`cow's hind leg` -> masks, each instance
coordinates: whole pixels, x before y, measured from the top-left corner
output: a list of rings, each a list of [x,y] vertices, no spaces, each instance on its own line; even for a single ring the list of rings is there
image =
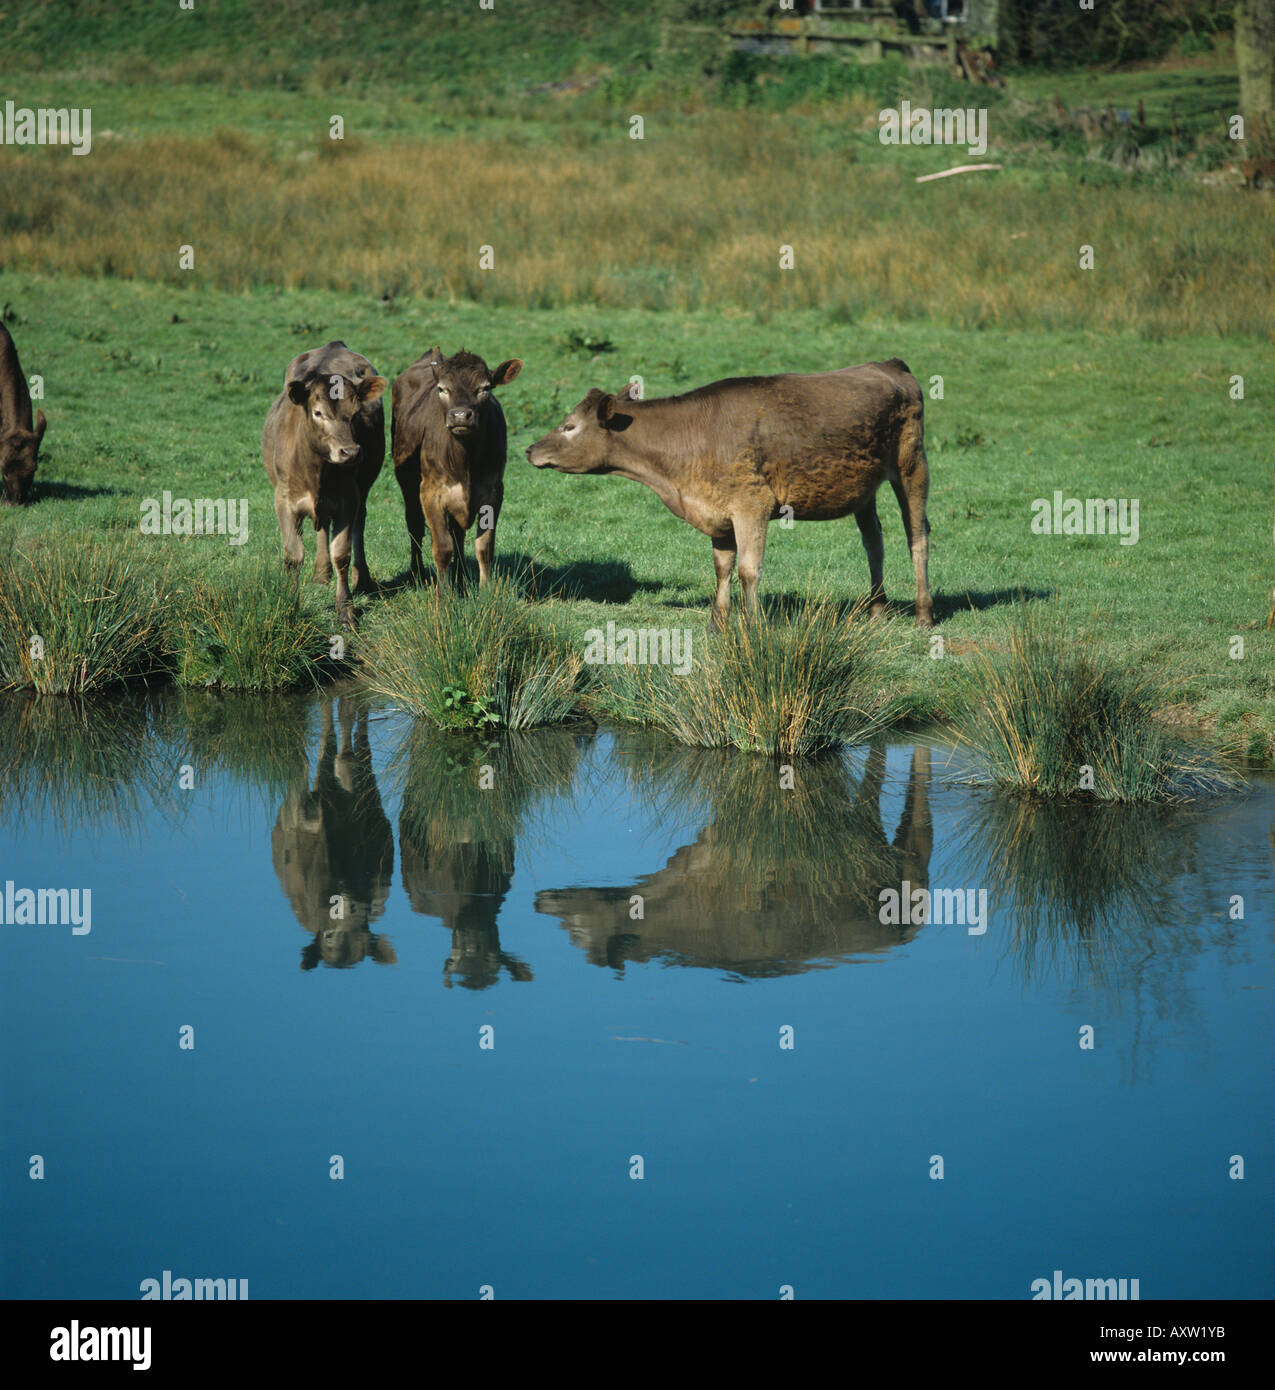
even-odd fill
[[[714,627],[720,628],[724,627],[730,604],[730,585],[737,558],[735,539],[733,532],[726,536],[712,538],[713,558],[716,580],[716,590],[712,610],[711,620]]]
[[[482,527],[483,509],[479,511],[479,528],[475,541],[474,549],[478,564],[480,586],[486,584],[493,575],[495,528],[499,510],[499,504],[492,506],[491,524],[487,528]]]
[[[326,523],[321,526],[316,521],[316,553],[313,577],[314,582],[327,584],[330,580],[332,572],[332,559],[329,546],[329,529],[330,523]]]
[[[900,507],[916,577],[916,623],[919,628],[933,627],[933,605],[928,579],[929,525],[926,513],[929,478],[929,472],[920,423],[917,421],[905,427],[901,434],[898,461],[898,477],[891,479]]]
[[[458,522],[449,514],[447,518],[447,525],[452,541],[454,556],[452,580],[458,592],[465,592],[467,585],[467,576],[464,550],[465,532]]]
[[[880,618],[886,611],[886,599],[883,583],[884,546],[881,525],[874,496],[868,505],[855,514],[869,565],[871,590],[870,599],[870,613],[873,618]]]
[[[426,518],[421,504],[419,467],[413,472],[405,465],[401,471],[396,469],[396,477],[403,495],[406,526],[409,536],[410,549],[409,556],[409,576],[412,583],[421,584],[424,580],[424,569],[422,555],[422,544],[426,526]]]
[[[285,498],[276,496],[275,509],[280,528],[284,551],[285,565],[290,570],[298,570],[304,559],[304,546],[301,536],[302,516],[292,510]]]

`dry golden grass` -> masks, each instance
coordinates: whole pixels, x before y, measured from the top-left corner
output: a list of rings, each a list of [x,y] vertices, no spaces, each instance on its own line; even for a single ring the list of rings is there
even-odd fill
[[[100,142],[86,160],[39,158],[0,148],[0,234],[4,263],[35,271],[210,284],[235,291],[261,285],[402,294],[534,307],[580,303],[677,309],[732,305],[761,309],[819,307],[852,321],[865,312],[978,326],[1144,330],[1146,334],[1269,334],[1275,258],[1267,199],[1176,181],[1077,186],[1071,179],[999,174],[919,186],[899,163],[856,164],[851,150],[819,149],[762,115],[718,110],[681,122],[678,133],[604,142],[566,133],[554,146],[505,137],[462,137],[432,143],[332,144],[282,154],[230,131],[203,138]],[[195,271],[178,269],[178,248],[194,247]],[[1095,270],[1079,269],[1080,246],[1095,247]],[[795,270],[779,270],[780,246],[794,247]],[[478,266],[482,245],[493,247],[494,269]]]

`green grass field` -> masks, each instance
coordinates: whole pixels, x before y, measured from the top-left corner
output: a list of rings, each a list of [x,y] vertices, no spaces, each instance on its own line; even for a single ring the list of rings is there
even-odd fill
[[[636,483],[536,473],[522,454],[593,386],[615,390],[636,372],[654,397],[737,374],[819,370],[898,355],[943,398],[926,401],[933,581],[943,656],[911,628],[912,576],[892,495],[880,497],[894,617],[883,630],[892,690],[917,721],[957,715],[964,659],[1004,643],[1018,595],[1063,610],[1079,645],[1164,679],[1164,715],[1258,760],[1275,761],[1275,636],[1265,630],[1270,607],[1275,266],[1271,200],[1212,176],[1236,151],[1223,135],[1237,85],[1225,51],[1118,72],[1012,73],[1006,91],[967,88],[939,69],[715,58],[660,50],[659,6],[505,6],[498,18],[458,2],[429,15],[406,0],[368,7],[261,6],[230,0],[182,12],[86,0],[73,9],[38,2],[23,10],[0,68],[16,101],[94,107],[93,155],[0,145],[0,305],[49,419],[33,508],[0,510],[0,549],[75,531],[135,538],[144,497],[248,498],[248,543],[209,537],[148,539],[157,559],[196,567],[207,593],[248,582],[282,557],[260,450],[261,423],[292,355],[340,337],[392,377],[433,343],[527,363],[504,397],[511,447],[496,553],[507,574],[534,564],[544,614],[572,644],[597,625],[704,627],[713,582],[709,543]],[[761,594],[774,608],[815,590],[840,600],[864,595],[868,569],[850,519],[771,528]],[[915,104],[987,104],[995,173],[917,186],[914,175],[962,162],[964,149],[882,147],[875,111],[905,96]],[[1032,534],[1032,502],[1054,495],[1139,500],[1140,540]],[[388,462],[369,500],[368,555],[379,579],[401,577],[408,557],[400,497]],[[1090,141],[1052,114],[1055,95],[1069,108],[1146,108],[1147,130]],[[360,606],[367,634],[404,598],[389,592]],[[303,605],[321,624],[331,621],[331,591],[307,585]],[[496,270],[477,269],[479,243],[497,246]],[[627,139],[631,113],[645,113],[646,140]],[[778,270],[780,243],[796,247],[796,270]],[[346,142],[326,139],[331,115],[345,118]],[[195,270],[178,269],[177,247],[195,245]],[[1096,269],[1078,269],[1080,244],[1096,246]]]

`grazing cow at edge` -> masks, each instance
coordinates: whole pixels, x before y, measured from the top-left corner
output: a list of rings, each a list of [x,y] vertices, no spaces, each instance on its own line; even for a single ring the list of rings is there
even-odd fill
[[[293,570],[305,560],[300,528],[307,517],[313,522],[317,537],[314,578],[327,583],[334,565],[338,576],[336,609],[342,623],[355,626],[348,571],[353,563],[355,584],[361,592],[373,583],[363,550],[367,494],[383,466],[385,447],[383,404],[379,401],[387,383],[367,359],[335,341],[295,357],[285,373],[284,389],[270,406],[263,433],[263,463],[274,490],[275,509],[281,529],[286,565]]]
[[[711,538],[717,583],[712,617],[720,625],[729,609],[731,575],[737,558],[744,601],[755,612],[769,520],[780,516],[797,520],[828,520],[855,514],[869,562],[872,616],[885,612],[882,533],[875,500],[880,483],[889,480],[899,501],[917,579],[916,625],[932,627],[932,603],[928,582],[928,465],[924,447],[922,391],[906,365],[898,358],[828,372],[725,379],[676,397],[636,401],[632,387],[611,395],[594,388],[557,429],[527,449],[531,464],[568,473],[615,473],[645,483],[678,516]]]
[[[30,394],[11,335],[6,327],[0,322],[0,478],[3,482],[4,500],[7,504],[25,504],[29,501],[39,448],[46,426],[46,418],[42,410],[38,412],[33,423]]]
[[[415,582],[423,580],[422,538],[428,523],[439,587],[446,582],[454,555],[463,576],[464,533],[477,521],[479,529],[475,544],[481,584],[491,578],[496,526],[503,498],[503,479],[506,460],[506,427],[503,412],[492,392],[517,378],[523,365],[520,359],[508,359],[491,372],[482,358],[462,350],[448,359],[435,346],[395,380],[392,392],[392,453],[396,478],[402,491],[410,542],[410,574]]]

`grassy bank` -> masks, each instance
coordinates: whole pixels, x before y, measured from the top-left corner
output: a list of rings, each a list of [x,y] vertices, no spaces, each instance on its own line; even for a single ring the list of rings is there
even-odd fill
[[[189,554],[161,553],[130,532],[109,537],[55,525],[46,534],[0,535],[0,691],[31,690],[40,694],[82,696],[130,685],[164,683],[247,691],[279,691],[313,683],[339,672],[342,662],[333,659],[328,629],[295,579],[258,556],[247,559],[233,574],[214,578],[202,572]]]
[[[1259,339],[1176,338],[1153,344],[1127,333],[967,331],[872,317],[851,327],[829,312],[674,314],[634,310],[497,310],[479,304],[377,300],[322,292],[230,294],[209,290],[6,273],[0,284],[26,371],[44,376],[47,428],[33,507],[0,510],[0,545],[34,543],[59,528],[141,545],[146,573],[178,561],[219,592],[282,568],[278,530],[259,453],[260,425],[292,354],[340,336],[393,376],[434,341],[528,363],[503,400],[511,432],[505,503],[497,535],[498,569],[512,575],[534,562],[533,592],[564,639],[582,653],[589,628],[688,627],[703,636],[713,584],[709,541],[673,517],[650,491],[620,478],[570,478],[531,469],[522,454],[594,385],[614,389],[637,372],[655,396],[741,372],[809,371],[900,354],[924,384],[942,375],[943,397],[925,402],[931,472],[932,577],[943,657],[909,627],[914,578],[889,494],[882,496],[887,591],[900,618],[895,682],[917,719],[950,717],[958,706],[955,673],[974,651],[1004,644],[1019,593],[1048,605],[1066,600],[1079,625],[1075,639],[1128,669],[1165,675],[1164,714],[1259,759],[1275,757],[1275,638],[1265,630],[1271,587],[1270,411],[1275,349]],[[781,607],[803,598],[813,578],[842,601],[867,593],[867,569],[856,527],[848,521],[772,527],[761,586],[764,604]],[[247,539],[137,535],[141,502],[167,491],[181,497],[246,498]],[[1032,502],[1062,496],[1140,499],[1138,544],[1114,536],[1034,534]],[[389,580],[407,568],[401,498],[387,467],[370,494],[367,544],[374,572]],[[325,633],[333,631],[332,590],[303,582],[297,602]],[[361,607],[371,631],[376,609],[411,597],[392,592]],[[1244,375],[1245,399],[1231,399],[1230,380]]]

